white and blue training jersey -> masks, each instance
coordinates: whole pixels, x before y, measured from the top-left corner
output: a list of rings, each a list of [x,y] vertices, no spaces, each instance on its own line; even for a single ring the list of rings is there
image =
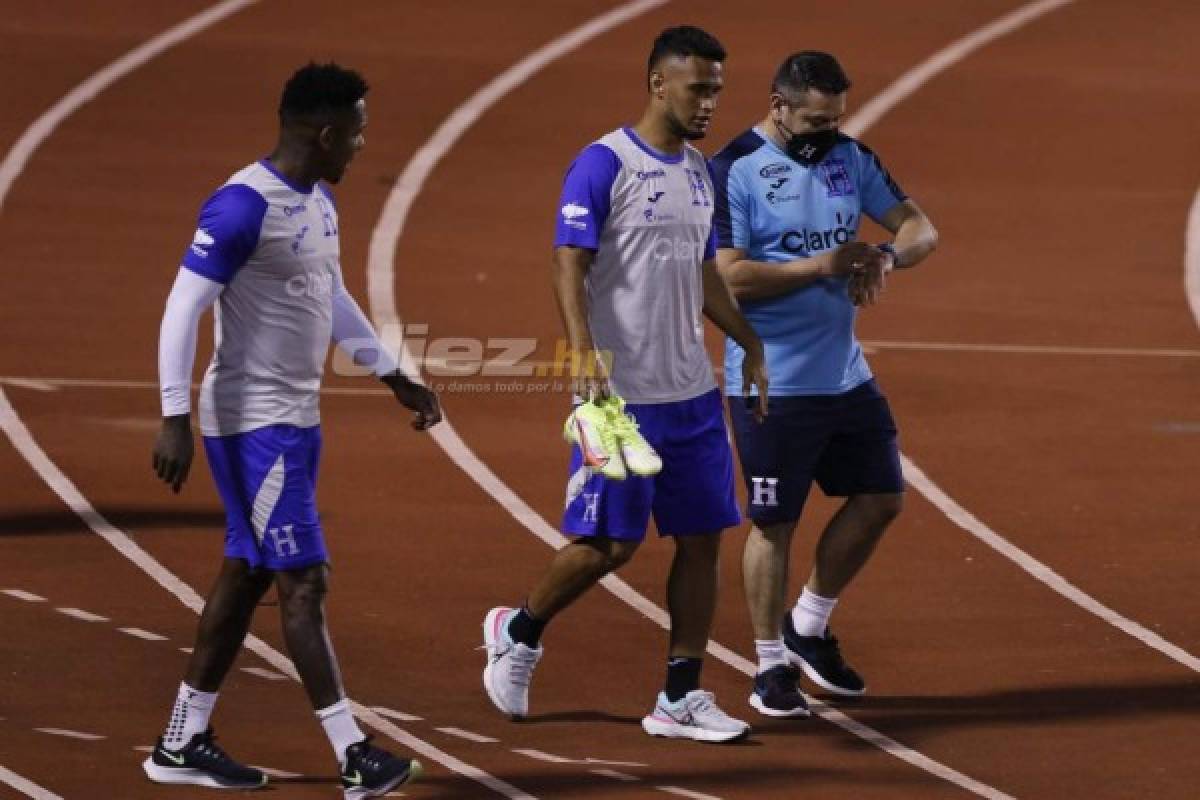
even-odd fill
[[[203,204],[194,238],[183,259],[184,268],[225,286],[216,307],[214,355],[203,380],[199,400],[200,427],[205,436],[232,435],[275,424],[309,427],[319,424],[319,389],[331,337],[333,293],[341,286],[337,214],[332,198],[322,184],[307,188],[293,185],[264,159],[237,172]]]
[[[715,227],[719,247],[742,249],[751,261],[782,262],[811,257],[856,239],[863,213],[877,221],[906,197],[871,150],[844,134],[820,163],[810,167],[795,161],[757,127],[739,136],[713,158],[710,164],[716,189]],[[847,278],[822,278],[794,291],[766,299],[741,301],[742,311],[764,342],[772,396],[844,394],[873,377],[854,333],[856,309],[847,295]],[[739,394],[743,349],[727,338],[725,355],[726,393]]]
[[[653,150],[628,127],[611,132],[583,150],[570,167],[564,180],[554,245],[587,248],[596,254],[586,278],[589,326],[597,350],[612,354],[611,384],[615,392],[634,404],[674,402],[691,399],[716,388],[713,370],[704,348],[702,262],[716,257],[712,227],[713,187],[702,154],[688,144],[676,157]]]

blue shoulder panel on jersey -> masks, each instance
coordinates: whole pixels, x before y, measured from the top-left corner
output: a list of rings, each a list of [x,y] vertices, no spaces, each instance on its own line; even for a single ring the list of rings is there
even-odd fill
[[[729,193],[730,189],[729,180],[733,165],[742,158],[755,152],[764,144],[764,139],[752,129],[738,136],[709,161],[709,171],[714,184],[716,199],[713,222],[718,247],[726,248],[735,247]]]
[[[329,187],[323,182],[318,182],[316,185],[319,190],[327,199],[335,211],[337,211],[337,203]]]
[[[597,250],[602,230],[610,212],[612,187],[622,165],[616,153],[605,145],[594,143],[583,150],[569,168],[564,179],[556,228],[555,246],[571,246]]]
[[[198,226],[192,242],[184,255],[183,266],[195,273],[221,284],[227,284],[257,246],[268,201],[258,192],[245,184],[228,184],[217,190],[205,203],[200,212]]]

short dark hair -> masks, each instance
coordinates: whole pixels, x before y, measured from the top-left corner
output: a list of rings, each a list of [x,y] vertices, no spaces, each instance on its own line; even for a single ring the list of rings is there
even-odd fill
[[[787,98],[796,99],[812,88],[827,94],[840,94],[848,90],[852,84],[839,63],[833,55],[819,51],[802,51],[790,55],[780,66],[771,84],[771,92],[779,94]]]
[[[727,55],[726,50],[714,36],[697,27],[685,25],[666,29],[655,39],[648,59],[647,76],[664,57],[671,56],[698,56],[710,61],[723,62]]]
[[[284,123],[302,118],[323,117],[338,112],[351,110],[365,95],[369,88],[363,77],[356,71],[344,68],[333,62],[322,64],[311,62],[295,72],[286,83],[280,100],[279,117]]]

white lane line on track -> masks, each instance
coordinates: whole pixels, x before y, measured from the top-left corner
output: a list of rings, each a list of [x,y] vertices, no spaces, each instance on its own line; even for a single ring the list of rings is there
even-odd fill
[[[39,146],[50,136],[60,123],[106,88],[176,44],[185,40],[250,5],[257,0],[225,0],[153,37],[96,72],[61,98],[26,130],[0,163],[0,211],[13,184]],[[198,594],[98,513],[74,485],[37,444],[0,387],[0,425],[15,447],[53,491],[102,538],[195,613],[200,613],[204,603]],[[402,730],[363,706],[353,702],[352,709],[361,720],[410,749],[443,766],[514,800],[536,800],[532,796]],[[285,656],[254,636],[247,636],[246,647],[297,681],[298,676]]]
[[[139,628],[133,627],[123,627],[117,629],[118,631],[139,639],[147,641],[166,641],[169,637]]]
[[[648,768],[649,764],[639,762],[599,759],[588,757],[583,760],[583,763],[613,766],[636,767]]]
[[[422,717],[380,706],[373,706],[369,709],[382,716],[391,719],[403,722],[423,721]]]
[[[32,800],[63,800],[62,797],[38,785],[18,774],[0,765],[0,781]]]
[[[1185,291],[1191,311],[1198,325],[1200,325],[1200,191],[1197,191],[1188,215],[1185,238],[1184,281]]]
[[[106,736],[66,729],[47,727],[39,727],[32,730],[50,735],[87,741],[97,741],[106,739]]]
[[[1194,671],[1200,672],[1200,659],[1127,618],[1096,600],[1063,578],[1043,563],[1011,544],[957,503],[928,478],[920,468],[902,455],[901,460],[906,481],[918,489],[931,503],[956,524],[1010,560],[1032,576],[1069,600],[1127,634]]]
[[[624,782],[635,782],[641,780],[639,777],[615,770],[609,769],[602,769],[599,768],[590,770],[591,773],[601,776]]]
[[[110,618],[79,609],[70,607],[61,607],[54,609],[59,613],[78,620],[88,622],[108,622]]]
[[[297,778],[302,776],[298,773],[290,772],[262,766],[260,765],[252,765],[254,769],[257,769],[271,777],[283,779]]]
[[[575,759],[550,754],[540,750],[527,748],[516,748],[511,751],[526,757],[532,759],[555,764],[572,764],[577,763]]]
[[[49,382],[43,380],[15,377],[3,379],[3,382],[14,387],[28,389],[43,392],[49,392],[56,391],[60,388]]]
[[[33,603],[38,603],[47,602],[45,598],[35,594],[19,589],[5,589],[0,591],[1,593],[20,600]]]
[[[400,237],[412,205],[435,166],[490,107],[545,66],[596,34],[578,37],[579,29],[527,56],[470,97],[445,120],[404,169],[387,200],[373,233],[369,250],[367,279],[369,306],[377,329],[389,332],[404,330],[394,299],[394,264]],[[862,108],[845,126],[846,132],[856,136],[933,77],[990,42],[1074,0],[1038,0],[1005,15],[954,42],[902,76]],[[568,541],[503,482],[462,440],[448,418],[429,432],[450,458],[519,522],[553,548],[560,548]],[[818,716],[867,741],[910,764],[985,798],[1008,798],[1007,794],[930,758],[818,701],[809,705]],[[609,591],[663,627],[669,627],[668,614],[614,575],[609,575],[601,582]],[[747,675],[754,675],[755,665],[717,642],[710,642],[708,652]],[[397,348],[404,368],[416,376],[414,359],[402,342],[387,342]]]
[[[656,786],[655,789],[661,792],[689,798],[696,800],[722,800],[716,796],[693,791],[673,786]]]
[[[273,681],[279,681],[288,680],[288,676],[277,672],[259,667],[241,667],[240,671],[262,678]]]
[[[498,739],[459,728],[450,726],[438,727],[433,729],[445,734],[478,743],[498,743]]]

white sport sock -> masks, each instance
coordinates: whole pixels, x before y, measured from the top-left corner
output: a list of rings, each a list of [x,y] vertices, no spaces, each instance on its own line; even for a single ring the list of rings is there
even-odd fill
[[[787,666],[787,662],[784,642],[782,638],[773,640],[755,640],[755,647],[758,660],[758,674],[763,673],[776,666]]]
[[[349,746],[363,741],[366,737],[357,724],[350,710],[350,704],[348,699],[344,699],[324,709],[320,709],[315,712],[331,743],[340,766],[344,768],[346,759],[346,750]]]
[[[824,636],[829,619],[838,602],[838,598],[828,598],[817,595],[805,588],[791,612],[793,625],[797,633],[801,636]]]
[[[185,683],[181,683],[168,725],[163,735],[163,747],[172,750],[179,750],[188,743],[195,734],[204,732],[208,727],[209,720],[219,694],[203,692],[191,688]]]

